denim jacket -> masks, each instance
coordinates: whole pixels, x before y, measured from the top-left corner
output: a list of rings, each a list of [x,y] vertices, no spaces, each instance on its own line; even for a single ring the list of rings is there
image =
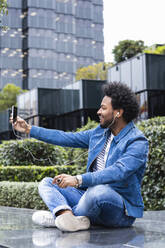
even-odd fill
[[[113,138],[109,151],[105,166],[105,169],[94,172],[91,171],[91,165],[103,148],[105,142],[110,130],[101,128],[100,125],[93,129],[80,132],[63,132],[65,131],[47,129],[33,126],[30,132],[30,136],[55,145],[70,147],[88,148],[88,153],[87,172],[82,175],[82,187],[89,187],[101,184],[107,184],[122,196],[126,210],[127,215],[135,217],[143,217],[143,210],[144,206],[141,194],[141,184],[145,169],[147,160],[149,147],[148,142],[140,130],[136,128],[133,122],[129,122],[119,133],[118,135]]]

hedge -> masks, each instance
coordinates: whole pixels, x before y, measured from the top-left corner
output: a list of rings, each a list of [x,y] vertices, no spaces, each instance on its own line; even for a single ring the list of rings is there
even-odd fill
[[[43,202],[40,197],[38,193],[38,183],[30,182],[29,183],[25,182],[0,182],[0,205],[3,206],[15,207],[22,208],[41,209],[47,209],[46,205]]]
[[[46,167],[40,166],[10,166],[0,167],[0,181],[4,181],[27,182],[31,182],[40,181],[45,177],[50,176],[48,177],[53,177],[59,174],[65,173],[66,174],[70,174],[74,175],[79,174],[79,172],[76,165],[66,166],[60,166],[56,165],[58,166],[50,166]]]
[[[71,165],[76,164],[78,167],[80,172],[83,172],[82,167],[86,167],[87,158],[86,149],[79,149],[62,147],[49,144],[33,139],[26,139],[22,140],[16,140],[4,141],[0,146],[0,166],[14,166],[19,165],[17,166],[33,165],[45,166],[58,165],[65,165],[69,164]],[[84,131],[95,127],[99,124],[89,119],[87,124],[81,128],[76,131]]]
[[[145,208],[148,210],[161,210],[165,209],[165,125],[162,125],[158,126],[153,126],[146,128],[145,127],[144,133],[148,139],[150,144],[149,155],[148,165],[143,179],[142,186],[142,193],[144,201]]]
[[[165,117],[158,117],[151,119],[147,120],[137,123],[138,126],[143,132],[148,139],[150,145],[148,166],[147,166],[142,185],[142,193],[144,201],[145,206],[145,210],[161,210],[165,209],[165,155]],[[11,171],[9,167],[8,167],[1,168],[0,172],[1,180],[7,180],[6,176],[10,180],[17,180],[23,178],[26,180],[25,178],[30,178],[30,176],[37,181],[41,178],[48,175],[51,176],[57,173],[64,172],[70,174],[76,174],[83,173],[85,170],[87,157],[84,153],[84,149],[75,149],[63,148],[56,153],[57,162],[60,156],[60,161],[64,161],[65,164],[67,161],[74,161],[75,157],[79,160],[71,163],[72,166],[67,167],[59,165],[58,168],[53,166],[51,170],[49,166],[47,171],[43,166],[43,170],[38,165],[38,170],[29,165],[24,166],[16,171],[16,167],[11,167]],[[85,130],[92,127],[95,127],[97,124],[93,122],[89,122],[87,126],[80,130]],[[61,157],[61,151],[64,152],[63,157]],[[32,147],[38,149],[36,144]],[[0,147],[4,149],[3,144]],[[1,192],[0,197],[3,198]],[[15,164],[10,163],[11,166]],[[2,154],[0,151],[0,157]],[[5,162],[5,157],[3,157],[3,158]],[[40,146],[40,143],[37,144]],[[7,165],[8,163],[4,164]],[[16,151],[19,152],[19,150]],[[17,154],[14,155],[17,156]],[[0,199],[0,205],[1,201]]]
[[[148,210],[164,210],[165,208],[165,117],[155,117],[157,118],[153,118],[139,122],[137,125],[143,132],[146,137],[148,138],[149,144],[149,152],[148,165],[143,179],[142,186],[142,193],[144,201],[145,209]]]
[[[25,139],[23,140],[17,140],[3,141],[3,142],[0,146],[0,165],[6,166],[21,165],[27,165],[31,164],[32,165],[47,166],[59,164],[57,165],[63,165],[68,160],[69,152],[71,152],[69,149],[57,146],[33,139]]]

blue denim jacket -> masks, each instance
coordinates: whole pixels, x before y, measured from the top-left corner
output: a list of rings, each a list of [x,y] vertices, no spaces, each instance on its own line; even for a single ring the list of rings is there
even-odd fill
[[[124,202],[127,214],[134,217],[143,217],[143,210],[144,206],[141,194],[141,184],[146,165],[149,147],[148,142],[140,130],[136,128],[133,122],[130,122],[122,129],[118,135],[113,138],[106,162],[105,169],[94,172],[89,171],[93,162],[101,151],[102,150],[108,134],[111,130],[101,128],[100,125],[94,129],[75,133],[56,130],[52,130],[33,126],[30,133],[31,137],[53,144],[62,146],[75,147],[88,148],[89,150],[88,154],[87,171],[86,173],[82,174],[82,187],[87,187],[102,184],[108,184],[123,197]]]

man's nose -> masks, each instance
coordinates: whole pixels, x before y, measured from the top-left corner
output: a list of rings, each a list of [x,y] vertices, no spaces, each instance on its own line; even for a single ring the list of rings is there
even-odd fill
[[[97,115],[100,115],[101,113],[100,108],[97,112]]]

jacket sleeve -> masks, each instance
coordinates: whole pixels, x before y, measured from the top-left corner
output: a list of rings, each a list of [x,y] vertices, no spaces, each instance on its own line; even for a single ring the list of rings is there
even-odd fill
[[[136,172],[141,166],[145,166],[147,161],[148,153],[149,145],[148,147],[148,142],[145,137],[139,137],[129,142],[129,144],[127,147],[125,152],[114,164],[110,165],[104,169],[99,171],[93,172],[89,172],[82,174],[82,186],[87,187],[96,185],[101,184],[105,184],[118,182],[124,180],[132,174]]]
[[[58,130],[49,129],[33,126],[32,127],[30,133],[30,137],[32,137],[45,142],[56,145],[67,147],[71,147],[88,148],[91,131],[93,130],[89,130],[80,132],[66,132]]]

